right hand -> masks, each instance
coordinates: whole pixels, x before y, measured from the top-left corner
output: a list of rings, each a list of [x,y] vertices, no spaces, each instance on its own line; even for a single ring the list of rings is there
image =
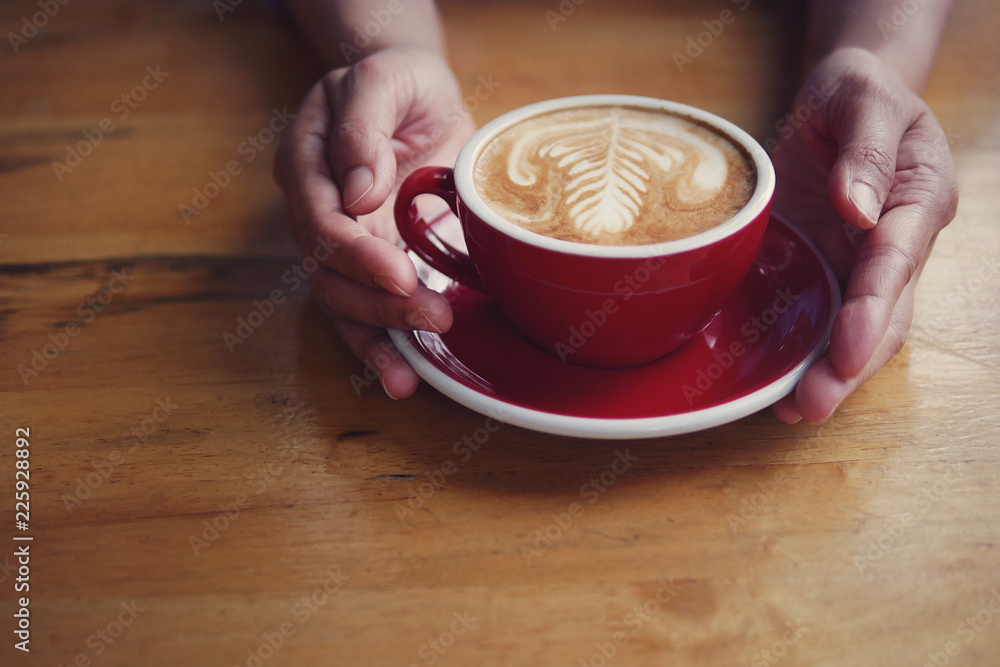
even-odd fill
[[[333,317],[337,331],[354,354],[377,372],[385,392],[394,399],[409,396],[417,389],[419,378],[402,357],[395,353],[384,328],[448,331],[452,323],[452,310],[445,297],[419,284],[414,265],[400,247],[393,214],[393,203],[399,184],[412,170],[425,165],[453,166],[459,150],[474,130],[473,121],[462,105],[459,86],[441,54],[426,48],[392,47],[373,53],[351,66],[330,71],[307,94],[276,152],[274,178],[285,194],[291,231],[304,256],[311,255],[319,239],[335,251],[308,280],[321,309]]]
[[[811,70],[795,106],[810,112],[780,143],[773,162],[778,180],[773,208],[791,220],[823,250],[841,284],[845,301],[835,318],[828,352],[804,374],[794,392],[774,405],[774,413],[785,422],[806,419],[817,423],[828,419],[842,401],[876,373],[903,347],[912,318],[916,284],[939,232],[955,217],[958,196],[955,169],[945,132],[929,108],[879,56],[857,47],[834,50]],[[827,98],[817,105],[809,101],[812,91],[827,91]]]

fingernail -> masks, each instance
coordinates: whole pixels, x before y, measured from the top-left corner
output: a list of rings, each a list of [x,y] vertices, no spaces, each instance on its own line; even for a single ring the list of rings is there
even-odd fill
[[[344,179],[343,188],[343,198],[346,203],[344,208],[349,210],[355,206],[365,195],[373,189],[374,183],[374,175],[371,169],[366,166],[361,166],[355,168],[348,172]]]
[[[384,376],[380,376],[380,383],[385,393],[390,399],[394,400],[399,400],[399,398],[395,396],[390,392],[386,386]]]
[[[412,292],[408,292],[405,290],[389,276],[385,274],[378,274],[374,276],[375,283],[381,287],[397,295],[407,297],[412,296]]]
[[[416,329],[423,329],[431,331],[438,334],[443,333],[443,329],[436,323],[429,309],[424,306],[408,314],[406,319],[409,324]]]
[[[881,205],[875,192],[868,184],[860,181],[856,181],[851,185],[850,192],[850,199],[857,209],[868,219],[872,226],[876,225],[879,219],[881,211]]]

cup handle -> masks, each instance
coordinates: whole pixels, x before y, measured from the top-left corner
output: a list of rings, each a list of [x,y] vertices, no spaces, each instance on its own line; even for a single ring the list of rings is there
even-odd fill
[[[445,167],[422,167],[410,174],[401,185],[395,203],[394,212],[397,229],[408,247],[431,267],[458,282],[477,291],[486,292],[473,262],[469,255],[453,247],[438,236],[424,218],[418,214],[415,198],[422,194],[431,194],[439,197],[446,202],[454,214],[458,216],[456,191],[453,170]]]

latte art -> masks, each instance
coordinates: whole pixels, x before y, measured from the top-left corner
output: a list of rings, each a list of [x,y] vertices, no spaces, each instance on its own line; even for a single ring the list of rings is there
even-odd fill
[[[544,167],[530,159],[534,156],[555,160],[555,168],[569,177],[562,190],[570,218],[577,229],[588,235],[597,236],[621,233],[632,227],[649,190],[652,171],[659,170],[663,176],[675,175],[678,202],[685,207],[698,206],[715,197],[725,185],[728,169],[723,150],[692,134],[683,137],[680,119],[664,116],[649,119],[626,116],[622,109],[614,109],[603,118],[557,126],[543,126],[524,132],[514,142],[507,160],[507,177],[518,186],[531,186],[537,182],[538,174]],[[545,213],[551,214],[556,202],[549,200]],[[675,131],[675,135],[666,135],[662,132],[669,127]]]
[[[567,240],[603,244],[646,244],[686,237],[711,228],[730,218],[747,203],[757,181],[748,155],[718,131],[669,112],[626,107],[603,106],[568,109],[532,117],[509,128],[484,147],[475,164],[477,190],[486,203],[503,217],[529,230]]]

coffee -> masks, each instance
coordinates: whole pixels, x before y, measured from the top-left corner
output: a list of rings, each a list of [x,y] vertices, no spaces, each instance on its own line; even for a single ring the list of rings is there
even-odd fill
[[[624,106],[596,105],[554,111],[534,116],[506,128],[486,144],[475,159],[474,178],[478,194],[493,211],[519,226],[544,235],[570,241],[604,245],[643,245],[680,239],[702,233],[726,221],[746,205],[756,186],[756,170],[747,151],[720,131],[698,121],[671,112]]]

